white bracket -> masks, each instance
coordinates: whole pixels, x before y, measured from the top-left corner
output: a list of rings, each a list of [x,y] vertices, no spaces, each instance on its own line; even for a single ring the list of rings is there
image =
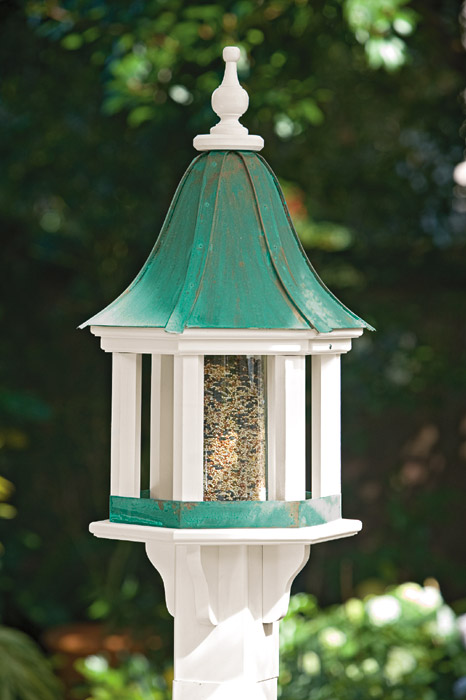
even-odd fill
[[[284,544],[260,546],[261,572],[257,571],[253,557],[246,551],[245,567],[248,581],[244,604],[251,603],[257,596],[256,578],[259,572],[262,583],[259,606],[263,614],[258,616],[264,624],[280,621],[285,616],[288,608],[292,583],[309,559],[311,546],[303,544]],[[221,617],[219,608],[218,585],[221,564],[216,547],[193,545],[182,546],[185,550],[187,567],[193,588],[196,616],[199,623],[217,626]],[[146,542],[146,552],[150,561],[159,572],[163,580],[168,611],[174,617],[176,613],[175,596],[176,545],[153,542]],[[230,552],[235,558],[238,554],[235,548],[228,548],[222,553],[224,558]],[[254,550],[258,545],[253,545]]]
[[[202,548],[198,545],[188,545],[186,548],[186,559],[188,568],[194,588],[194,594],[197,618],[200,623],[209,624],[216,626],[218,622],[215,610],[217,601],[215,600],[209,585],[209,574],[218,575],[218,562],[213,571],[211,567],[207,568],[202,557]]]
[[[170,543],[157,542],[152,540],[145,543],[146,553],[150,561],[159,573],[163,581],[167,608],[169,613],[174,617],[175,615],[175,574],[176,570],[175,561],[175,547]]]
[[[268,545],[263,547],[263,614],[262,619],[263,623],[271,623],[281,620],[286,615],[289,605],[291,586],[298,573],[303,569],[310,556],[310,545],[293,544],[291,545]]]

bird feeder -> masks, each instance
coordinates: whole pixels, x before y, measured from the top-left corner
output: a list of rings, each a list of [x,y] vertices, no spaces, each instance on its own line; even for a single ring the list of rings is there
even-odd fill
[[[250,700],[277,700],[278,622],[287,611],[291,584],[308,559],[311,544],[353,535],[361,529],[361,522],[341,518],[340,447],[340,358],[369,325],[344,306],[325,286],[311,266],[295,232],[278,180],[260,154],[264,139],[249,132],[238,120],[248,107],[248,96],[237,80],[238,47],[227,47],[222,54],[226,64],[223,82],[213,94],[212,105],[220,120],[208,133],[193,139],[199,153],[181,180],[156,243],[141,271],[123,294],[85,324],[113,357],[110,519],[90,524],[90,531],[99,537],[145,543],[147,554],[163,578],[168,609],[175,619],[173,700],[229,700],[241,692]],[[150,472],[148,488],[141,489],[141,388],[150,393]],[[306,358],[311,355],[311,493],[306,493]],[[151,378],[142,377],[142,355],[151,355]]]

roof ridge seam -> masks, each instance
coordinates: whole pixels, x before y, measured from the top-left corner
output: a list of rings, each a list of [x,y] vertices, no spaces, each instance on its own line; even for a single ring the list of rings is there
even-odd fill
[[[152,259],[156,254],[161,244],[165,231],[168,227],[171,220],[182,191],[194,164],[205,157],[205,153],[200,153],[189,165],[176,189],[168,210],[163,222],[158,236],[146,260],[141,269],[132,281],[118,297],[100,311],[92,316],[77,328],[82,329],[92,324],[92,321],[102,314],[113,308],[119,301],[139,283],[146,273]]]
[[[374,330],[374,328],[346,306],[336,296],[325,284],[310,261],[303,246],[294,226],[291,216],[288,209],[287,203],[276,176],[272,169],[263,156],[256,154],[258,158],[262,161],[270,173],[272,177],[274,184],[281,199],[289,223],[296,238],[302,255],[305,261],[318,282],[322,287],[333,299],[338,305],[354,319],[362,322],[363,326],[369,330]]]
[[[247,163],[245,158],[241,152],[237,154],[242,158],[254,196],[254,202],[257,210],[258,216],[264,236],[266,246],[271,262],[273,268],[283,290],[291,303],[303,320],[313,328],[315,328],[314,324],[301,310],[290,293],[283,281],[271,251],[259,203],[257,192]],[[265,162],[265,160],[260,156],[261,160]],[[260,154],[254,154],[255,156]]]
[[[202,228],[201,218],[199,214],[201,203],[203,199],[207,183],[207,176],[204,169],[202,187],[198,204],[198,215],[196,218],[196,225],[193,237],[191,253],[189,259],[186,272],[185,282],[181,288],[175,304],[165,326],[166,331],[172,333],[182,333],[185,327],[199,294],[199,283],[195,291],[193,300],[186,283],[190,279],[193,267],[197,267],[200,272],[200,279],[202,280],[209,251],[209,245],[205,246],[203,257],[198,263],[193,256],[195,252],[197,243],[199,236],[199,229]],[[215,195],[215,201],[217,202],[221,174],[227,154],[227,152],[223,154],[218,174]],[[213,221],[216,215],[216,209],[214,206],[210,223],[209,240],[209,244],[211,239],[213,227]],[[183,295],[188,297],[187,306],[183,312]]]

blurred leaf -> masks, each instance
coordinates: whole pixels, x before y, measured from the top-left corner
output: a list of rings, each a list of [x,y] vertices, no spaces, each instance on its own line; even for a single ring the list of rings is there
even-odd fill
[[[407,6],[410,0],[345,0],[344,8],[349,25],[360,43],[364,44],[369,64],[373,68],[379,68],[383,67],[390,71],[396,70],[406,63],[407,57],[406,43],[394,34],[409,36],[415,30],[418,19],[417,13]]]
[[[314,100],[309,99],[303,100],[299,103],[299,108],[303,115],[311,124],[316,125],[320,125],[324,120],[324,115],[322,111]]]
[[[84,40],[83,36],[77,33],[70,33],[61,40],[61,43],[64,48],[68,50],[76,50],[80,48],[83,44]],[[97,38],[97,36],[94,37]]]
[[[5,519],[12,519],[16,517],[17,513],[17,511],[15,507],[9,504],[4,503],[0,503],[0,518]]]
[[[0,477],[0,501],[5,501],[10,498],[14,491],[14,485],[8,480],[1,476]]]
[[[76,663],[76,668],[87,682],[90,694],[88,700],[169,700],[171,693],[169,686],[163,674],[154,669],[145,657],[139,654],[134,654],[126,658],[119,668],[111,668],[104,656],[91,656],[84,659],[79,659]]]
[[[456,617],[451,609],[444,605],[440,591],[431,585],[423,587],[413,583],[407,583],[377,596],[369,596],[363,601],[353,598],[343,605],[319,610],[313,597],[300,594],[291,598],[289,612],[281,624],[280,637],[281,661],[279,698],[294,700],[306,700],[311,696],[319,700],[331,700],[342,696],[347,700],[358,700],[363,697],[379,697],[385,700],[395,700],[402,696],[407,700],[446,698],[461,673],[464,652],[457,629]]]
[[[389,39],[369,39],[365,46],[368,57],[369,63],[373,68],[378,68],[383,66],[388,70],[395,70],[404,64],[406,57],[406,48],[404,42],[395,36]]]
[[[155,113],[155,108],[148,106],[141,106],[134,109],[129,113],[128,120],[128,124],[133,127],[137,127],[138,126],[145,121],[151,120]]]
[[[57,700],[61,694],[58,682],[53,674],[47,661],[38,648],[26,635],[15,630],[0,626],[0,697],[4,700]]]
[[[12,391],[4,389],[0,390],[0,412],[8,416],[16,417],[31,421],[44,421],[49,419],[51,415],[51,409],[46,403],[32,393],[19,391]]]

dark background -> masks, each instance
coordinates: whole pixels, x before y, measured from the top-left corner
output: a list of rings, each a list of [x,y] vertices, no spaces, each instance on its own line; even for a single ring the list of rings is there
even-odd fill
[[[281,180],[300,236],[319,275],[346,304],[378,329],[365,335],[343,359],[343,515],[363,519],[365,529],[357,538],[314,547],[311,562],[296,584],[326,604],[402,581],[436,577],[449,603],[466,596],[465,476],[466,458],[466,190],[453,181],[453,167],[463,159],[465,57],[461,34],[461,3],[452,1],[246,0],[216,4],[167,1],[36,2],[0,2],[0,221],[1,229],[0,522],[0,619],[37,636],[52,625],[87,619],[137,626],[156,614],[168,623],[159,580],[140,545],[95,540],[87,531],[89,521],[108,517],[110,360],[90,334],[75,327],[116,297],[134,277],[152,247],[177,184],[193,156],[192,137],[214,125],[209,96],[222,77],[221,47],[237,42],[244,50],[240,76],[252,100],[244,124],[266,139],[263,153]]]

